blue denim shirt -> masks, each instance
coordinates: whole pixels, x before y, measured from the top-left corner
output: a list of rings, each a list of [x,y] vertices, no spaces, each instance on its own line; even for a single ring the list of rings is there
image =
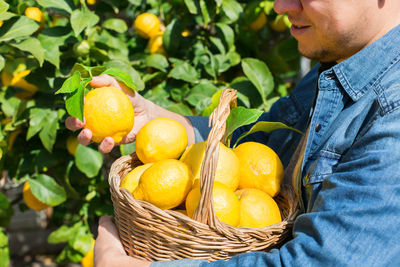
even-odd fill
[[[260,120],[281,121],[304,132],[310,116],[310,130],[306,145],[302,170],[302,176],[298,183],[301,189],[301,198],[303,213],[297,217],[293,230],[293,239],[278,249],[274,249],[268,252],[255,252],[238,255],[227,261],[208,262],[197,260],[186,260],[167,262],[156,262],[151,266],[351,266],[400,266],[400,25],[381,38],[351,57],[317,75],[317,66],[302,80],[290,96],[283,98],[276,102],[270,112],[263,115]],[[293,131],[280,130],[269,134],[259,133],[249,136],[245,141],[257,141],[268,145],[278,153],[286,166],[301,137]],[[207,134],[204,118],[190,118],[197,131],[197,139]],[[245,127],[235,133],[235,137],[249,127]],[[318,81],[318,94],[314,93]],[[314,94],[316,98],[313,106]]]

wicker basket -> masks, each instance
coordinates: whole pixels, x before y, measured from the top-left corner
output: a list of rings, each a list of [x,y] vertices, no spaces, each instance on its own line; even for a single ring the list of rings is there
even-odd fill
[[[202,194],[198,208],[193,219],[173,210],[162,210],[147,202],[134,199],[131,193],[124,189],[119,187],[122,178],[135,167],[142,164],[138,159],[135,153],[120,158],[114,162],[110,170],[109,181],[111,193],[115,214],[115,219],[121,241],[128,255],[149,260],[172,260],[185,258],[204,259],[211,261],[222,259],[228,259],[237,254],[252,251],[267,251],[274,247],[278,247],[291,236],[291,229],[298,210],[296,197],[290,187],[283,186],[279,195],[275,198],[281,210],[283,221],[268,227],[260,228],[233,227],[218,220],[213,210],[212,197],[212,182],[214,178],[219,150],[219,143],[222,139],[225,131],[225,123],[230,111],[230,107],[236,103],[236,91],[227,88],[221,95],[219,106],[215,109],[210,118],[212,128],[208,138],[204,160],[201,169],[201,190]]]

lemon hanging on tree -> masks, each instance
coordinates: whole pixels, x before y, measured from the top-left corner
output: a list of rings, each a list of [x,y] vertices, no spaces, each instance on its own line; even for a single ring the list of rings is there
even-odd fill
[[[134,123],[134,110],[132,104],[126,94],[120,89],[113,87],[102,87],[92,90],[86,94],[85,99],[84,108],[85,128],[90,129],[93,135],[92,140],[98,143],[102,141],[106,137],[112,137],[115,143],[119,143],[122,139],[125,136],[132,130]]]
[[[142,13],[135,19],[134,26],[135,31],[139,34],[142,38],[149,39],[153,37],[159,33],[161,25],[161,22],[157,16],[151,13]]]
[[[45,209],[49,207],[50,206],[42,202],[34,196],[30,188],[30,186],[28,182],[25,182],[23,189],[23,198],[27,206],[32,209],[38,211]]]

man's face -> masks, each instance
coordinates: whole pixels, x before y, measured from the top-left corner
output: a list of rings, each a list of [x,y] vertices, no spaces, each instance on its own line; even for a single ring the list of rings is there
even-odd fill
[[[385,4],[385,0],[275,0],[274,7],[278,14],[288,13],[289,19],[293,25],[290,30],[294,38],[298,40],[298,49],[304,56],[324,62],[344,60],[357,52],[383,35],[388,29],[386,13],[384,8]]]

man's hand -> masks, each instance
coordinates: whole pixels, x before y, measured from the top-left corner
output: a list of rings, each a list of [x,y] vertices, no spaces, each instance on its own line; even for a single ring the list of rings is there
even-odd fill
[[[135,112],[135,121],[134,126],[130,132],[122,139],[121,144],[129,143],[134,141],[138,132],[142,127],[142,126],[155,117],[153,117],[153,102],[148,101],[139,94],[130,89],[123,83],[121,83],[109,75],[101,75],[93,78],[89,85],[95,88],[112,86],[120,89],[127,95],[131,102]],[[85,124],[78,119],[73,117],[67,117],[65,124],[67,128],[73,131],[83,128]],[[103,153],[107,153],[111,151],[115,145],[114,141],[112,137],[106,137],[99,145],[98,150]],[[83,129],[78,136],[78,141],[83,145],[87,145],[91,143],[92,133],[89,129]]]
[[[126,255],[122,245],[119,238],[117,229],[112,221],[112,216],[104,216],[99,219],[98,236],[95,242],[94,253],[94,266],[99,267],[120,267],[124,266],[135,267],[146,267],[150,266],[151,262],[137,259]]]
[[[120,89],[127,95],[131,102],[135,113],[135,121],[132,129],[122,140],[120,144],[130,143],[134,141],[138,132],[146,123],[155,118],[162,117],[168,117],[181,123],[186,129],[188,136],[188,145],[191,145],[195,140],[193,127],[188,119],[176,113],[174,113],[154,104],[129,88],[123,83],[119,82],[111,76],[104,74],[104,75],[93,77],[90,85],[95,88],[112,86]],[[84,128],[85,123],[74,117],[68,117],[65,122],[66,127],[70,130],[75,131]],[[102,153],[109,153],[113,148],[116,145],[112,137],[107,137],[98,145],[98,150]],[[82,129],[78,136],[78,141],[83,145],[87,145],[91,143],[92,133],[89,129]]]

